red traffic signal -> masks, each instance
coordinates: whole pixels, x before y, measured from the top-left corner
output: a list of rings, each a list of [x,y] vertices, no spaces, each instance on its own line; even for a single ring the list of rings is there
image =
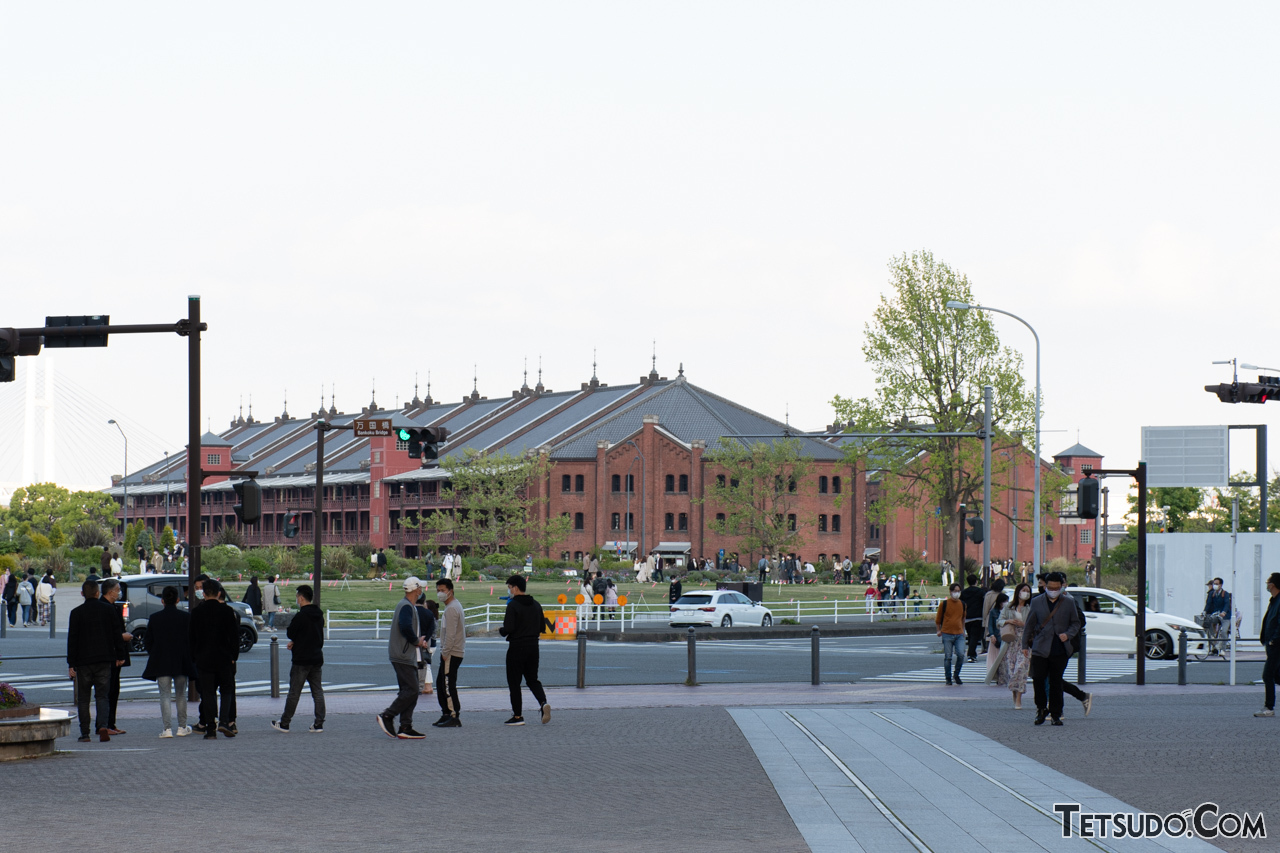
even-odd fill
[[[299,519],[300,513],[296,511],[292,511],[285,514],[284,521],[283,534],[285,538],[294,538],[298,535],[299,529]]]

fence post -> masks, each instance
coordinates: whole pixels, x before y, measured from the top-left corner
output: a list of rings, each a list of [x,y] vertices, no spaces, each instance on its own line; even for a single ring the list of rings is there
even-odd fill
[[[697,682],[696,667],[696,633],[694,628],[690,627],[687,634],[688,650],[688,675],[685,683],[689,686],[696,686]]]
[[[1179,628],[1178,649],[1178,684],[1184,687],[1187,683],[1187,655],[1188,649],[1186,627]]]
[[[8,617],[8,607],[7,603],[0,599],[0,639],[4,639],[7,635]]]
[[[271,698],[280,698],[279,677],[279,649],[278,638],[272,635],[270,645],[270,664]]]
[[[586,636],[582,633],[577,633],[577,688],[581,689],[585,689],[586,651]]]
[[[834,603],[834,624],[838,625],[839,619],[839,602],[837,599]]]
[[[1086,676],[1087,664],[1086,660],[1087,650],[1087,634],[1083,632],[1078,635],[1079,644],[1077,682],[1080,685],[1086,685]]]
[[[51,600],[49,604],[49,638],[56,638],[56,601]]]
[[[818,625],[813,625],[811,631],[811,684],[816,686],[821,684],[819,655],[820,643],[820,631]]]
[[[381,611],[375,608],[375,635],[374,639],[376,640],[380,638],[380,615]]]

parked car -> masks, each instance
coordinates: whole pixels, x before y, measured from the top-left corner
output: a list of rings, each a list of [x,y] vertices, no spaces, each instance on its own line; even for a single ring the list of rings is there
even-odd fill
[[[773,624],[773,617],[770,610],[739,592],[723,590],[685,594],[671,606],[670,626],[675,627],[694,626],[698,625],[709,626],[731,627],[736,624],[768,627]]]
[[[1066,589],[1080,605],[1086,620],[1086,653],[1111,653],[1134,654],[1136,646],[1136,617],[1137,603],[1132,598],[1107,589],[1075,586]],[[1188,654],[1205,653],[1206,636],[1203,628],[1193,621],[1169,614],[1158,612],[1148,607],[1145,616],[1145,655],[1150,660],[1177,657],[1177,639],[1180,627],[1187,628]]]
[[[161,593],[166,586],[176,586],[179,591],[179,609],[188,610],[187,595],[188,576],[178,574],[149,574],[120,577],[123,592],[118,604],[123,607],[126,630],[133,635],[131,651],[139,653],[144,651],[143,639],[150,616],[163,608]],[[248,652],[257,642],[262,624],[261,617],[255,616],[247,603],[230,601],[229,605],[240,615],[240,653]]]

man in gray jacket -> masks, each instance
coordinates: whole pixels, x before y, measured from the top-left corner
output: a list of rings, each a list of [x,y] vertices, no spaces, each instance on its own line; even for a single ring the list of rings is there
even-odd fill
[[[377,716],[377,723],[381,731],[389,737],[401,739],[421,739],[426,737],[412,728],[412,718],[419,694],[417,669],[425,664],[424,652],[429,640],[420,633],[416,603],[423,585],[418,578],[411,576],[403,581],[404,597],[397,603],[389,636],[389,659],[396,673],[398,693],[395,699],[387,709]],[[399,728],[395,728],[396,716],[399,716]]]
[[[1045,575],[1046,594],[1032,598],[1024,634],[1024,655],[1030,656],[1030,677],[1033,682],[1037,713],[1034,724],[1039,726],[1050,716],[1054,726],[1062,726],[1063,698],[1063,674],[1069,659],[1074,650],[1073,643],[1081,628],[1081,618],[1078,610],[1068,596],[1063,594],[1065,578],[1059,571]]]
[[[462,726],[459,715],[460,708],[457,690],[457,672],[465,653],[466,634],[463,608],[456,598],[452,581],[448,579],[442,579],[436,583],[438,600],[442,608],[441,617],[440,664],[437,678],[438,698],[442,712],[441,718],[432,725],[441,728],[458,727]]]

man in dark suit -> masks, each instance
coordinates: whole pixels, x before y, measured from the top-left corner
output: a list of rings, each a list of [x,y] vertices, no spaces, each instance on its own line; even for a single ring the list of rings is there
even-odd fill
[[[121,669],[131,665],[129,646],[132,640],[132,635],[125,632],[123,609],[117,605],[122,589],[119,581],[112,577],[101,582],[101,601],[109,605],[115,633],[121,640],[120,651],[112,667],[110,677],[108,731],[109,735],[124,735],[125,731],[117,727],[116,716],[120,692]]]
[[[95,698],[96,712],[95,728],[102,743],[110,740],[108,721],[110,713],[109,691],[113,664],[121,661],[125,652],[123,636],[117,632],[115,608],[99,599],[99,587],[96,582],[85,581],[82,587],[84,603],[72,610],[69,619],[67,639],[67,659],[70,677],[76,681],[78,693],[77,706],[80,728],[79,742],[90,742],[89,696],[92,689]]]
[[[203,601],[193,612],[190,619],[191,650],[199,678],[201,699],[199,709],[200,718],[198,728],[206,739],[216,739],[219,731],[229,738],[237,735],[235,719],[235,665],[239,651],[239,616],[225,601],[225,594],[219,582],[210,578],[202,583]],[[218,704],[218,693],[222,700]]]

